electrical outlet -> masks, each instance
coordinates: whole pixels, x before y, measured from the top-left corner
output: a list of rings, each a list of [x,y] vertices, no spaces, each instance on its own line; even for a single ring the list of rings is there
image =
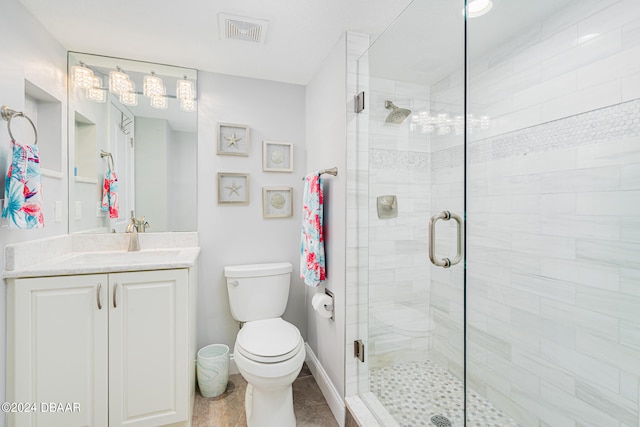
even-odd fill
[[[102,210],[102,203],[101,201],[97,201],[96,206],[96,217],[104,217],[105,215],[105,211]]]

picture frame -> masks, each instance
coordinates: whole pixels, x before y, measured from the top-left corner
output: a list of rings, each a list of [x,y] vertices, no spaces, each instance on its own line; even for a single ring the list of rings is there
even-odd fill
[[[287,142],[265,141],[263,143],[263,171],[270,172],[293,172],[293,144]]]
[[[218,173],[218,181],[217,185],[218,189],[218,204],[227,204],[248,205],[250,196],[249,179],[250,175],[247,173],[225,173]]]
[[[263,203],[263,218],[285,218],[293,216],[293,187],[263,187],[262,195]]]
[[[248,125],[225,123],[217,123],[217,154],[220,155],[243,156],[249,156],[250,136],[250,129]]]

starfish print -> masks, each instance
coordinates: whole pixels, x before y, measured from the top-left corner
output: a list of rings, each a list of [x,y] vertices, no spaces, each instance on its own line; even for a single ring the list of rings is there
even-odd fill
[[[224,137],[228,142],[227,146],[229,147],[232,146],[236,146],[236,148],[239,148],[238,144],[238,140],[239,141],[243,139],[241,138],[236,137],[236,135],[234,131],[230,137]]]
[[[238,196],[240,196],[238,190],[242,188],[242,186],[241,185],[237,185],[235,181],[232,181],[231,185],[229,186],[224,186],[226,187],[224,188],[229,190],[229,196],[230,196],[235,193]]]

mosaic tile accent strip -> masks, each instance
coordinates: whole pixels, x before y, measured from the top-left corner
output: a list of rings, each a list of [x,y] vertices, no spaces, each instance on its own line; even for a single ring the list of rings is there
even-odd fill
[[[640,136],[640,99],[626,102],[576,115],[497,136],[472,142],[469,147],[469,159],[472,164],[488,162],[494,160],[513,158],[529,153],[551,151],[598,143],[607,140]],[[461,147],[452,147],[432,154],[432,169],[439,169],[462,165],[463,159]]]
[[[370,170],[398,169],[411,170],[424,170],[426,171],[429,166],[429,153],[409,151],[390,150],[378,149],[371,149],[369,153]]]
[[[463,403],[464,388],[462,382],[445,370],[430,361],[424,361],[397,365],[370,370],[370,389],[387,410],[402,427],[432,427],[431,418],[436,415],[446,416],[451,422],[453,427],[462,427],[464,414]],[[468,397],[468,408],[467,425],[471,427],[519,427],[518,423],[496,408],[488,401],[474,391],[470,391]]]

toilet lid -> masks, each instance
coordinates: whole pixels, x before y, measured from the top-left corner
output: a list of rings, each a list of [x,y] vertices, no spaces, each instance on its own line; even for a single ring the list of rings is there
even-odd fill
[[[239,352],[246,357],[259,362],[268,363],[274,363],[289,359],[298,352],[302,344],[302,340],[299,330],[293,325],[279,318],[270,319],[246,322],[238,334],[236,344]]]

